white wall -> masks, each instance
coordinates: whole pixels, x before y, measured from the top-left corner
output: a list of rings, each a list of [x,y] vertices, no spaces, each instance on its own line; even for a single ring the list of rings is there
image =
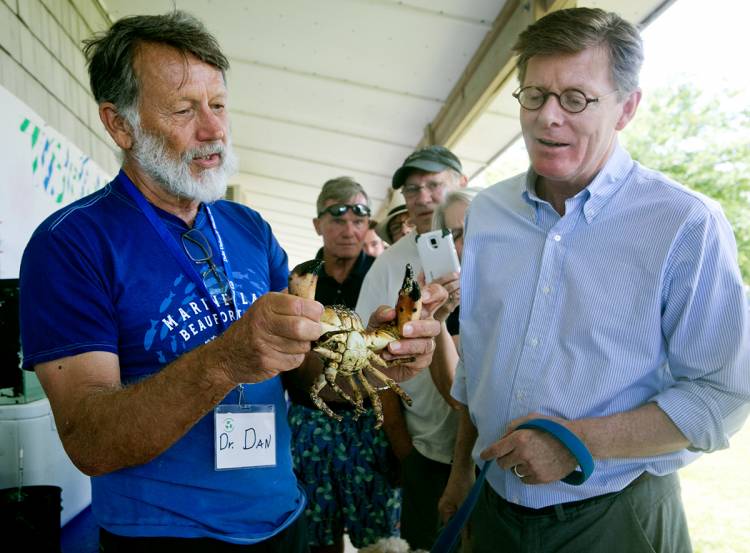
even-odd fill
[[[96,0],[0,0],[0,84],[28,105],[52,127],[66,137],[107,172],[114,174],[118,167],[114,144],[106,133],[99,119],[97,107],[89,90],[85,59],[81,50],[81,40],[110,26],[110,21]]]

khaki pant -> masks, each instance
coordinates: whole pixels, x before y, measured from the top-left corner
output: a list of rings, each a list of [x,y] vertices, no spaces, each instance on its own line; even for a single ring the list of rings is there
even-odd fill
[[[469,543],[464,545],[463,552],[484,553],[690,553],[692,548],[680,495],[680,486],[677,474],[660,477],[645,475],[620,492],[566,505],[545,508],[537,512],[510,504],[500,497],[486,483],[469,523]]]

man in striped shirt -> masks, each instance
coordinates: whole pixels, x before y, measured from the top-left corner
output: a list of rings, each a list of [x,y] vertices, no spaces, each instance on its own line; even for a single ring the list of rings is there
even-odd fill
[[[553,12],[527,28],[517,41],[520,120],[531,166],[528,172],[484,190],[473,202],[467,221],[462,270],[461,342],[463,352],[451,394],[464,405],[450,480],[440,504],[446,517],[461,503],[473,478],[474,462],[492,462],[483,491],[471,520],[472,551],[639,552],[687,552],[691,546],[680,498],[677,470],[703,453],[725,448],[747,417],[750,394],[750,321],[731,228],[717,203],[633,162],[616,137],[634,116],[641,97],[637,79],[644,54],[638,30],[619,16],[596,9],[580,8]],[[553,435],[534,429],[515,429],[523,421],[539,417],[557,421],[580,438],[596,460],[592,476],[579,487],[560,482],[578,466],[575,457]]]

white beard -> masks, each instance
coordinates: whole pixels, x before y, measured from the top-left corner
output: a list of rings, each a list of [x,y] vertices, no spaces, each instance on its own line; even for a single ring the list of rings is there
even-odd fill
[[[134,143],[131,154],[145,172],[171,194],[180,198],[195,200],[204,203],[210,203],[222,198],[226,192],[228,178],[237,171],[238,161],[231,146],[231,139],[228,139],[227,144],[218,141],[185,151],[180,158],[176,159],[173,152],[168,148],[165,138],[151,133],[142,128],[139,121],[132,121]],[[216,167],[202,170],[197,178],[191,172],[190,166],[192,159],[218,153],[221,157],[221,164]]]

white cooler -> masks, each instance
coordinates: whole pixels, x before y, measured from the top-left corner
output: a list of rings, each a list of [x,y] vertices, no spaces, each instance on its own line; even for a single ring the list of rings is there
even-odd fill
[[[46,398],[26,403],[0,405],[0,489],[18,486],[45,485],[59,486],[62,490],[62,502],[61,525],[64,525],[91,503],[91,489],[89,477],[80,472],[72,463],[63,449],[51,412],[49,402]]]

